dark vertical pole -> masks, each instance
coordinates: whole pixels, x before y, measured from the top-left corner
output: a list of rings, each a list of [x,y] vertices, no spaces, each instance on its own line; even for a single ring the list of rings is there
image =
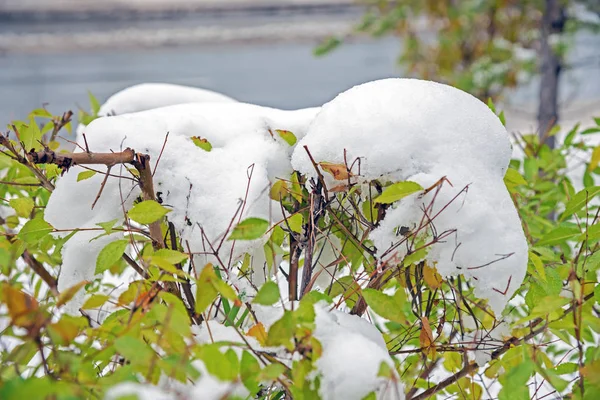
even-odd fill
[[[556,34],[562,34],[566,20],[565,9],[560,0],[546,0],[541,27],[540,60],[540,74],[541,76],[538,115],[539,133],[540,138],[546,142],[553,149],[555,144],[554,137],[547,137],[548,133],[558,121],[558,100],[559,80],[562,67],[562,61],[553,49],[551,45],[551,35]]]

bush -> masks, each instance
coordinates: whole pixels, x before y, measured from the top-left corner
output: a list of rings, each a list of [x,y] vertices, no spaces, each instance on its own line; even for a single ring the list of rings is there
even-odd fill
[[[332,132],[324,115],[336,111],[328,104],[306,132],[270,127],[259,134],[271,135],[272,143],[296,169],[286,176],[259,156],[253,165],[236,162],[219,138],[188,131],[192,125],[152,138],[153,132],[127,133],[139,150],[101,151],[123,145],[108,132],[125,132],[132,120],[110,117],[91,122],[79,153],[57,152],[59,133],[70,128],[70,112],[58,117],[36,109],[27,122],[14,121],[9,135],[1,136],[2,206],[0,246],[2,320],[0,398],[177,398],[404,398],[527,398],[534,393],[595,399],[600,392],[600,367],[597,270],[600,266],[598,188],[593,177],[599,174],[599,151],[583,139],[600,131],[600,119],[589,129],[573,128],[555,150],[541,144],[535,134],[514,138],[524,157],[512,161],[503,179],[513,204],[498,205],[477,187],[499,195],[491,172],[440,179],[429,184],[399,179],[405,171],[380,177],[356,155],[356,144],[378,136],[354,136],[349,125],[337,150],[319,146],[315,135]],[[496,246],[521,233],[499,207],[516,208],[529,246],[525,277],[520,285],[517,254],[496,254],[487,263],[462,265],[454,257],[460,247],[469,248],[461,260],[480,255],[477,245]],[[207,204],[211,193],[193,192],[197,180],[218,195],[232,188],[241,173],[246,176],[242,200],[220,198],[229,220],[224,232],[197,222],[197,216],[219,218]],[[50,219],[81,220],[77,204],[93,198],[95,214],[111,218],[62,229],[46,221],[51,213]],[[189,185],[177,194],[178,158],[213,153],[206,164],[187,164]],[[179,118],[175,108],[168,114],[139,114],[136,126],[151,127],[144,120]],[[258,114],[232,123],[247,129],[250,123],[278,120]],[[247,105],[226,105],[207,109],[213,114],[244,110]],[[62,256],[68,246],[81,256],[68,269]],[[384,224],[402,212],[411,213],[408,225]],[[474,229],[476,238],[458,234],[444,223]],[[178,208],[177,199],[196,196],[195,209]],[[247,153],[258,138],[233,138]],[[230,167],[236,173],[217,177],[206,174]],[[581,164],[582,177],[573,178],[574,159]],[[435,160],[446,167],[450,161],[441,151]],[[272,212],[268,217],[255,216],[262,205]],[[454,108],[438,120],[456,118]],[[494,148],[483,164],[504,150]],[[509,220],[497,222],[493,212]]]

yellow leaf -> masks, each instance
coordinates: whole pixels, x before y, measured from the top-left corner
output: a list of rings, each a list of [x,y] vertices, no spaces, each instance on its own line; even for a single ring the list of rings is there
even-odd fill
[[[262,346],[266,346],[267,337],[267,333],[265,328],[263,324],[259,322],[257,324],[252,327],[248,330],[247,335],[256,338],[257,340]]]
[[[65,290],[60,293],[56,306],[59,307],[65,304],[74,297],[75,294],[82,288],[86,285],[90,283],[90,281],[84,280]]]
[[[425,317],[421,317],[421,332],[419,337],[421,348],[426,355],[432,354],[430,355],[435,358],[436,352],[433,335],[428,319]]]
[[[79,326],[75,323],[68,319],[64,318],[59,321],[55,323],[49,325],[48,328],[52,330],[56,335],[61,338],[64,344],[68,344],[78,335],[79,331]]]
[[[286,182],[282,180],[277,180],[272,186],[270,190],[270,197],[272,200],[279,201],[287,196],[289,192],[289,190],[288,186]]]
[[[3,300],[7,307],[9,315],[14,325],[30,330],[36,325],[40,327],[43,323],[43,316],[40,312],[39,305],[36,299],[29,295],[7,284],[5,284],[2,289],[2,294]]]
[[[441,287],[443,280],[441,276],[437,271],[436,267],[431,267],[425,264],[423,270],[424,279],[428,286],[432,289],[437,289]]]
[[[348,178],[353,176],[352,172],[347,169],[345,165],[341,164],[337,164],[326,162],[320,162],[319,164],[323,169],[325,171],[331,174],[335,180],[347,180]]]
[[[596,146],[593,151],[592,154],[590,162],[588,166],[588,171],[593,171],[600,163],[600,146]]]

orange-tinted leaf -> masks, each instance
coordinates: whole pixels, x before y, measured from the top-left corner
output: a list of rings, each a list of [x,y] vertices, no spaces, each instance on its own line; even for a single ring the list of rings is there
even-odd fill
[[[319,164],[323,169],[325,171],[331,174],[335,180],[347,180],[348,178],[353,176],[352,172],[347,169],[345,165],[341,164],[337,164],[326,162],[320,162]]]
[[[337,185],[332,188],[328,189],[329,192],[344,192],[348,190],[349,190],[350,186],[346,184],[339,184],[341,185]]]
[[[419,338],[421,347],[426,355],[429,355],[430,352],[433,358],[436,353],[435,348],[434,339],[430,324],[426,317],[421,317],[421,324],[422,322],[421,332]]]
[[[267,338],[267,333],[265,328],[263,324],[259,322],[248,330],[247,335],[256,338],[259,343],[263,346],[267,345],[266,344]]]
[[[13,325],[25,328],[30,330],[36,326],[41,326],[43,322],[43,316],[39,309],[39,305],[36,299],[29,295],[7,284],[5,284],[2,289],[3,300],[6,305]]]

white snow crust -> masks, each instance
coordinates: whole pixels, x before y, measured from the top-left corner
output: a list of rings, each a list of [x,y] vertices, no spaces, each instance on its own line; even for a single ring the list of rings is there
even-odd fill
[[[118,115],[143,111],[163,107],[180,104],[193,103],[233,103],[238,101],[221,93],[201,88],[165,83],[143,83],[128,87],[110,96],[100,108],[98,114],[101,117]],[[86,125],[80,124],[77,129],[78,136],[85,131]]]
[[[438,195],[434,189],[423,197],[419,194],[412,195],[397,202],[381,224],[370,236],[381,255],[385,255],[390,246],[400,240],[395,232],[398,227],[418,227],[423,218],[422,208],[434,203],[428,213],[438,233],[454,231],[444,241],[433,245],[427,257],[443,276],[462,274],[472,279],[478,297],[487,298],[497,316],[525,277],[527,259],[527,245],[518,215],[503,181],[511,155],[511,145],[506,130],[495,114],[483,103],[471,95],[452,87],[432,82],[413,79],[386,79],[357,86],[341,94],[324,106],[311,125],[306,136],[297,146],[292,158],[293,168],[315,178],[316,172],[303,146],[307,146],[316,161],[344,164],[344,149],[349,164],[359,157],[361,164],[359,182],[377,180],[381,182],[415,181],[426,189],[443,177],[447,178],[453,186],[446,183]],[[401,246],[388,255],[401,259],[406,253],[406,246]],[[326,174],[328,185],[334,185],[332,178]]]
[[[317,368],[321,376],[321,383],[319,393],[323,400],[358,400],[362,399],[371,392],[376,391],[378,399],[404,399],[404,390],[398,376],[391,380],[377,376],[381,363],[386,363],[395,371],[394,363],[388,352],[385,342],[381,334],[374,325],[359,317],[335,310],[329,311],[316,306],[316,327],[314,335],[322,345],[323,351],[321,357],[316,361]]]
[[[201,233],[203,228],[206,238],[217,248],[242,201],[246,197],[243,215],[236,218],[256,217],[278,221],[281,217],[280,207],[268,197],[270,185],[277,178],[288,178],[292,171],[289,160],[292,148],[275,133],[276,129],[291,130],[298,138],[302,137],[318,109],[286,111],[240,103],[194,103],[173,106],[135,113],[96,119],[86,129],[86,137],[90,150],[96,152],[120,151],[128,147],[150,155],[154,167],[164,144],[164,149],[154,176],[155,191],[162,193],[163,204],[173,210],[168,215],[184,242],[189,241],[192,252],[201,252],[210,250]],[[89,179],[77,182],[77,176],[81,169],[75,167],[59,180],[47,206],[45,219],[57,229],[92,228],[98,223],[123,218],[123,210],[129,209],[140,191],[131,179],[108,178],[101,197],[92,211],[91,206],[104,178],[104,174],[97,174]],[[62,288],[75,284],[82,278],[92,278],[96,258],[101,248],[98,242],[90,246],[80,232],[63,247],[64,260],[60,280]],[[261,244],[261,241],[237,241],[234,248],[231,241],[224,241],[219,253],[225,263]],[[208,140],[214,146],[209,153],[193,144],[191,136],[199,136]],[[110,170],[113,175],[131,176],[121,165]],[[88,260],[89,270],[81,265],[82,258]],[[206,257],[199,262],[215,262],[213,258]],[[83,138],[78,140],[83,147]]]
[[[427,189],[444,177],[452,184],[443,183],[440,190],[416,193],[392,204],[380,226],[369,236],[383,260],[401,260],[407,253],[407,246],[391,247],[404,238],[396,234],[397,227],[419,228],[425,209],[437,233],[451,232],[432,246],[424,258],[444,276],[462,274],[471,279],[478,297],[486,298],[497,317],[524,278],[527,261],[527,245],[517,213],[503,181],[511,154],[510,138],[498,118],[483,103],[463,91],[441,84],[411,79],[388,79],[356,86],[320,108],[286,111],[235,102],[182,104],[96,119],[85,129],[88,146],[92,152],[122,151],[126,146],[150,155],[153,168],[162,152],[154,177],[155,192],[161,192],[163,205],[172,210],[168,216],[184,243],[188,241],[192,252],[208,251],[207,241],[218,247],[244,198],[245,206],[234,222],[253,216],[277,223],[282,217],[279,204],[269,199],[269,186],[278,178],[287,179],[294,169],[312,178],[316,173],[304,148],[305,144],[316,161],[344,164],[344,149],[349,163],[360,157],[360,170],[353,169],[356,183],[414,181]],[[316,338],[323,344],[323,355],[316,363],[321,380],[320,395],[325,399],[361,399],[374,390],[380,399],[404,398],[400,380],[377,377],[381,362],[394,366],[380,332],[365,319],[316,306]],[[114,220],[123,221],[124,210],[130,209],[140,190],[131,179],[109,178],[93,211],[91,207],[105,176],[101,174],[77,183],[79,168],[74,167],[57,184],[45,211],[45,219],[57,229],[94,228],[99,223]],[[80,231],[64,245],[60,287],[64,289],[84,279],[92,279],[98,252],[119,234],[93,240],[101,231]],[[263,240],[231,242],[224,240],[217,254],[222,263],[207,255],[197,256],[199,267],[210,261],[225,264],[249,252],[257,266],[264,263]],[[317,247],[326,246],[319,262],[317,286],[327,287],[331,271],[321,271],[339,256],[340,241],[334,238],[331,243],[317,243]],[[207,390],[222,395],[244,389],[212,378],[199,363],[202,376],[193,394],[198,396]],[[196,339],[201,342],[224,340],[236,341],[236,331],[210,320],[211,333],[203,327]],[[271,322],[281,315],[282,308],[255,306],[258,315]],[[291,147],[274,132],[279,129],[292,131],[300,141]],[[213,145],[210,153],[192,144],[192,135],[206,139]],[[111,174],[129,176],[123,165],[111,169]],[[83,299],[76,296],[69,308],[76,311]],[[328,188],[339,183],[326,173]],[[228,276],[227,281],[240,284],[238,277]]]

